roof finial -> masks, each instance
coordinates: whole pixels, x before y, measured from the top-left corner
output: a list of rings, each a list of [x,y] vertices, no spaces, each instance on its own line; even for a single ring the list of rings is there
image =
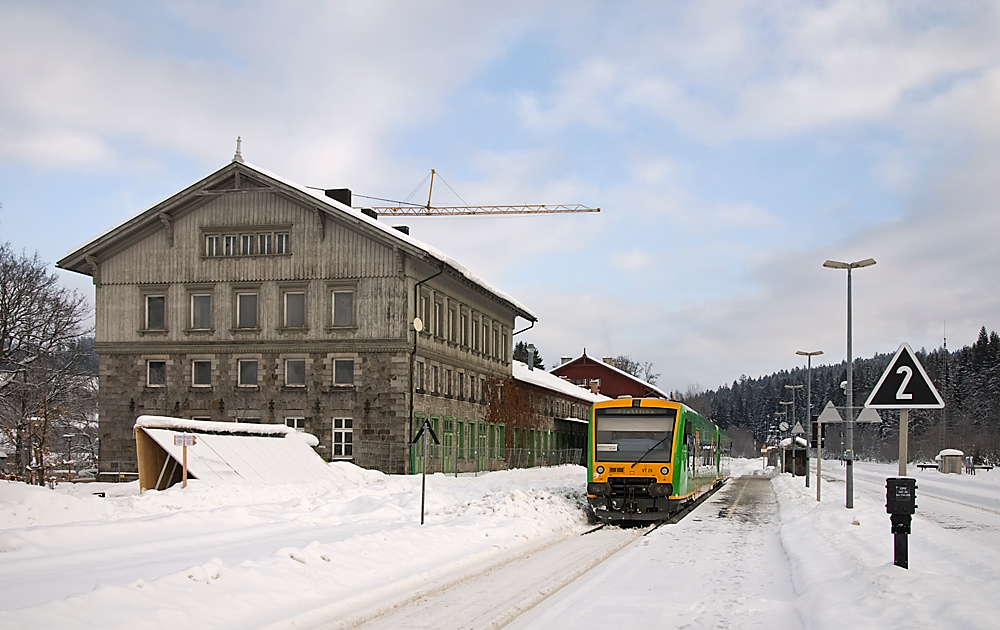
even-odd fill
[[[244,163],[244,160],[241,154],[241,137],[238,136],[237,141],[237,145],[235,154],[232,161],[240,163]]]

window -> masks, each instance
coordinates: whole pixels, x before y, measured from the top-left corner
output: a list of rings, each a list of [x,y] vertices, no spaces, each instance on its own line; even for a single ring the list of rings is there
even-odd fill
[[[301,387],[305,386],[306,361],[303,359],[289,359],[285,361],[285,382],[286,386]]]
[[[191,328],[194,330],[207,330],[211,329],[211,322],[212,300],[211,295],[207,294],[193,294],[191,297]]]
[[[500,354],[500,349],[499,330],[495,328],[493,330],[493,335],[491,351],[490,355],[494,358],[499,358]]]
[[[432,392],[436,394],[439,393],[439,366],[432,366]]]
[[[353,296],[353,291],[334,291],[332,301],[332,320],[333,326],[354,326]]]
[[[350,418],[335,418],[333,421],[333,434],[332,438],[333,446],[333,458],[351,458],[353,455],[353,420]]]
[[[448,325],[448,340],[454,343],[457,339],[456,328],[456,315],[454,309],[449,309],[448,312],[447,327]]]
[[[194,416],[193,415],[192,420],[199,421],[211,421],[211,417],[209,416]]]
[[[445,392],[448,397],[452,396],[452,385],[453,373],[451,369],[447,369],[446,372],[446,377],[445,386],[446,392]]]
[[[275,234],[276,242],[276,254],[290,254],[290,237],[289,233],[279,233],[281,232]]]
[[[423,362],[417,362],[417,389],[421,391],[421,392],[425,390],[425,367]]]
[[[220,235],[208,235],[206,238],[206,246],[205,255],[214,257],[222,255],[222,250],[221,243],[222,239]]]
[[[255,239],[253,234],[243,234],[240,238],[240,254],[244,256],[249,256],[255,253],[254,243]]]
[[[460,319],[460,344],[463,346],[468,346],[468,316],[463,313]]]
[[[503,362],[508,362],[508,354],[507,349],[508,347],[507,336],[506,332],[501,334],[501,344],[499,353],[500,357]]]
[[[160,360],[149,360],[147,363],[147,386],[152,387],[166,387],[166,361]]]
[[[443,332],[443,324],[442,320],[443,304],[435,302],[434,307],[434,335],[437,337],[441,337]]]
[[[211,387],[211,374],[212,362],[209,360],[194,360],[192,363],[192,385],[195,387]]]
[[[258,360],[238,360],[238,385],[241,387],[255,387],[258,383]]]
[[[165,295],[145,295],[146,327],[147,330],[165,330]]]
[[[306,326],[305,313],[305,292],[288,292],[284,294],[284,326],[287,328],[303,328]]]
[[[489,344],[489,326],[485,321],[482,326],[482,345],[480,349],[484,355],[489,355],[489,350],[488,346]]]
[[[257,293],[239,293],[237,296],[237,328],[246,329],[254,329],[258,327],[257,316]]]
[[[301,417],[286,417],[285,422],[286,426],[294,429],[297,431],[305,431],[305,418]]]
[[[339,359],[334,361],[334,383],[337,385],[354,385],[354,359],[349,359],[343,360]]]
[[[465,378],[466,378],[464,373],[459,372],[457,375],[457,394],[460,399],[464,399],[465,395]]]
[[[419,315],[424,325],[424,331],[429,334],[432,330],[432,324],[428,297],[424,295],[420,295],[420,300]]]
[[[277,232],[269,228],[247,228],[250,232],[237,234],[205,233],[205,249],[204,253],[206,257],[264,256],[290,253],[289,232]],[[207,228],[221,232],[224,228]]]

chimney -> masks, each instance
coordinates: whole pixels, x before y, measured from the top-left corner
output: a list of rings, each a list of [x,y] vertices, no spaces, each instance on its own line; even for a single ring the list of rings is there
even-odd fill
[[[326,196],[345,205],[350,207],[352,204],[352,199],[351,190],[347,188],[341,188],[337,189],[329,189],[323,190]]]
[[[600,393],[600,379],[594,379],[589,382],[589,386],[591,393],[596,395]]]
[[[605,363],[612,366],[616,367],[614,361],[612,357],[605,357],[601,360]]]
[[[560,358],[560,365],[562,365],[572,361],[572,357],[565,357],[565,356]]]
[[[362,213],[371,218],[377,220],[378,216],[377,212],[370,208],[362,208],[361,211]]]
[[[400,224],[401,225],[393,225],[392,227],[397,230],[405,234],[409,235],[410,231],[409,226]]]

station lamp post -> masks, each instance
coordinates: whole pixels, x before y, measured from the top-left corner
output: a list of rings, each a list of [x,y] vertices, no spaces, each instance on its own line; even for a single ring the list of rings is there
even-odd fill
[[[849,263],[830,260],[824,261],[823,266],[827,268],[847,270],[847,366],[846,407],[847,415],[845,425],[846,450],[845,454],[846,466],[846,508],[853,509],[853,463],[854,457],[853,438],[854,413],[853,409],[852,322],[852,269],[868,267],[877,264],[873,257],[863,260]]]
[[[806,418],[807,420],[805,428],[807,439],[807,444],[811,439],[811,369],[811,357],[823,354],[822,350],[809,352],[798,350],[795,354],[807,357],[807,411]],[[810,463],[809,446],[807,446],[806,453],[806,469],[805,486],[810,488]],[[818,428],[818,440],[822,439],[820,433],[821,429]]]
[[[796,423],[795,402],[795,391],[804,387],[800,384],[796,385],[791,385],[785,384],[784,387],[791,390],[792,396],[792,420],[791,422],[793,429]],[[792,432],[792,442],[793,466],[793,477],[795,470],[795,455],[797,448],[797,444],[796,442],[797,436]],[[808,460],[808,442],[806,455]]]

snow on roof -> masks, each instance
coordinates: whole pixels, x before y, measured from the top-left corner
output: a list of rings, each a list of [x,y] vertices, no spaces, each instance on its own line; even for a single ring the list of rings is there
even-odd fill
[[[787,449],[792,447],[792,437],[782,439],[779,444],[782,449]],[[803,448],[807,446],[807,443],[805,439],[800,437],[795,437],[796,444],[796,448]]]
[[[190,431],[197,434],[196,444],[187,447],[187,462],[190,475],[208,484],[227,483],[294,483],[329,478],[331,472],[329,466],[311,447],[318,443],[315,437],[278,425],[263,425],[235,423],[194,421],[156,416],[141,416],[136,425],[178,463],[183,459],[183,447],[174,445],[174,437]],[[192,431],[192,425],[208,425],[209,432]],[[230,431],[218,430],[218,424],[236,428]]]
[[[592,394],[590,390],[573,384],[542,369],[528,370],[526,363],[514,360],[512,364],[512,374],[514,379],[577,398],[592,403],[610,399],[606,396]]]
[[[964,456],[964,452],[960,450],[956,449],[943,449],[938,453],[938,458],[945,456]]]
[[[258,166],[243,161],[242,166],[282,183],[326,206],[340,212],[346,213],[396,239],[401,240],[418,249],[452,268],[468,280],[511,304],[522,312],[522,316],[532,321],[537,321],[537,316],[525,306],[504,292],[474,274],[470,270],[439,250],[353,208],[326,196],[323,192],[312,189],[287,179]],[[86,248],[93,243],[130,223],[143,214],[170,199],[168,196],[141,213],[133,216],[90,239],[83,244],[69,251],[66,257]]]
[[[221,422],[194,420],[163,416],[143,415],[138,417],[134,425],[136,427],[149,427],[169,429],[199,433],[209,433],[239,435],[255,435],[280,437],[297,432],[293,428],[282,425],[230,422]]]
[[[589,358],[609,369],[645,385],[657,393],[665,399],[671,398],[668,394],[654,385],[643,380],[613,365],[590,356],[583,354],[578,357],[572,359],[572,360],[552,368],[553,371],[558,368],[569,364],[583,358]]]

